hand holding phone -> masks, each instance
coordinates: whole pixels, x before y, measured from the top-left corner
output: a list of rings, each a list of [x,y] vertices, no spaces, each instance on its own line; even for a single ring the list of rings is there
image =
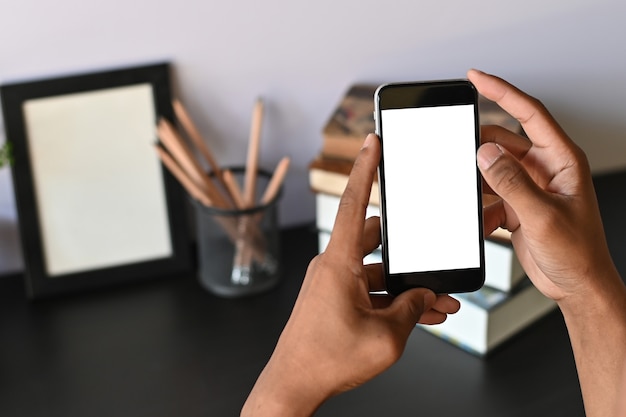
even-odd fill
[[[413,287],[426,287],[438,293],[470,292],[480,288],[484,281],[484,258],[482,220],[481,182],[476,161],[476,152],[479,145],[479,127],[476,89],[466,79],[430,82],[387,84],[379,87],[375,94],[375,116],[377,133],[380,137],[382,150],[379,173],[383,262],[388,292],[396,294]]]

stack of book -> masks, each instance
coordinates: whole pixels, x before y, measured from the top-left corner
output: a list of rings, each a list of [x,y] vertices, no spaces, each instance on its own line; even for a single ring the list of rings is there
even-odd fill
[[[474,293],[452,295],[461,301],[461,310],[439,325],[419,327],[475,355],[485,356],[555,308],[556,304],[541,294],[528,279],[516,256],[508,233],[500,228],[485,240],[485,286]],[[319,251],[324,251],[328,243],[341,197],[346,185],[354,161],[367,134],[374,131],[373,109],[373,95],[377,85],[358,84],[349,88],[324,128],[322,150],[309,165],[309,182],[316,200],[316,226],[318,231]],[[522,134],[520,124],[494,104],[480,97],[479,102],[481,124],[497,124]],[[378,185],[375,179],[371,192],[366,217],[379,215],[379,200]],[[363,259],[365,263],[381,262],[381,254],[378,250]]]

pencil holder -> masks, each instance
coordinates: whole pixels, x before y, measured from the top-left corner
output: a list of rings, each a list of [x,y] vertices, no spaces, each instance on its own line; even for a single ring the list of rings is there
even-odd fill
[[[280,274],[280,237],[278,223],[278,202],[281,195],[280,190],[273,199],[265,204],[242,210],[235,209],[227,210],[206,206],[194,199],[193,203],[196,215],[198,263],[198,276],[200,284],[211,293],[223,297],[235,298],[259,293],[269,290],[279,282]],[[268,184],[271,174],[260,169],[257,176],[256,195],[260,195]],[[232,168],[231,170],[240,184],[244,173],[244,168]]]

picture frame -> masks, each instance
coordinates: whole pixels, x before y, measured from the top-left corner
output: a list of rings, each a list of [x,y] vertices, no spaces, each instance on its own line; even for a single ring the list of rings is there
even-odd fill
[[[25,272],[25,284],[28,297],[35,299],[129,282],[179,274],[191,268],[189,232],[185,194],[179,184],[162,165],[154,149],[157,139],[155,126],[160,116],[173,121],[168,62],[1,85],[0,92],[7,141],[11,143],[13,155],[12,174]]]

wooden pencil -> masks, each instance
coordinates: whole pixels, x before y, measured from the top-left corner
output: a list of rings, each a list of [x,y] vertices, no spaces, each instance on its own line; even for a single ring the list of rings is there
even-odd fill
[[[246,203],[243,197],[242,191],[237,182],[231,170],[225,169],[222,173],[224,182],[226,187],[233,198],[234,201],[237,208],[241,210],[246,208]]]
[[[283,183],[289,168],[290,164],[290,157],[284,157],[279,162],[267,186],[261,199],[261,204],[267,204],[275,198]]]
[[[196,185],[205,191],[212,201],[215,206],[219,208],[232,208],[232,206],[222,195],[205,173],[183,141],[178,135],[172,125],[166,119],[159,119],[158,132],[161,141],[173,157]]]
[[[180,183],[192,197],[199,201],[204,205],[208,207],[213,205],[210,198],[206,194],[206,193],[191,180],[183,170],[176,162],[158,143],[155,147],[159,157],[166,167]]]
[[[255,203],[256,182],[257,178],[259,152],[262,123],[264,107],[262,99],[258,98],[255,104],[253,111],[248,147],[245,176],[244,181],[244,200],[246,203],[247,207],[253,207]]]
[[[219,177],[221,177],[221,169],[207,144],[184,106],[179,100],[175,99],[172,104],[177,118],[193,143],[194,145],[200,152],[209,165],[212,171]]]
[[[244,182],[243,197],[246,208],[251,208],[255,206],[256,200],[256,187],[258,171],[258,163],[262,123],[264,107],[262,99],[258,98],[255,103],[253,110],[248,146],[248,151],[244,176]],[[247,215],[241,222],[240,232],[246,240],[251,238],[249,235],[251,231],[250,224],[252,219]],[[241,253],[242,256],[238,258],[243,266],[246,267],[250,265],[250,257],[248,252],[243,245]]]
[[[234,197],[231,193],[226,184],[223,177],[223,173],[222,169],[218,163],[207,142],[202,136],[199,130],[186,109],[180,100],[176,99],[172,103],[176,117],[191,140],[195,147],[203,157],[217,180],[228,194],[228,197],[234,202]]]
[[[268,184],[260,201],[260,204],[263,205],[269,204],[276,196],[282,185],[287,174],[290,163],[290,157],[283,157],[279,162],[276,167]],[[261,212],[256,214],[255,214],[254,218],[257,223],[261,221],[265,212]]]

